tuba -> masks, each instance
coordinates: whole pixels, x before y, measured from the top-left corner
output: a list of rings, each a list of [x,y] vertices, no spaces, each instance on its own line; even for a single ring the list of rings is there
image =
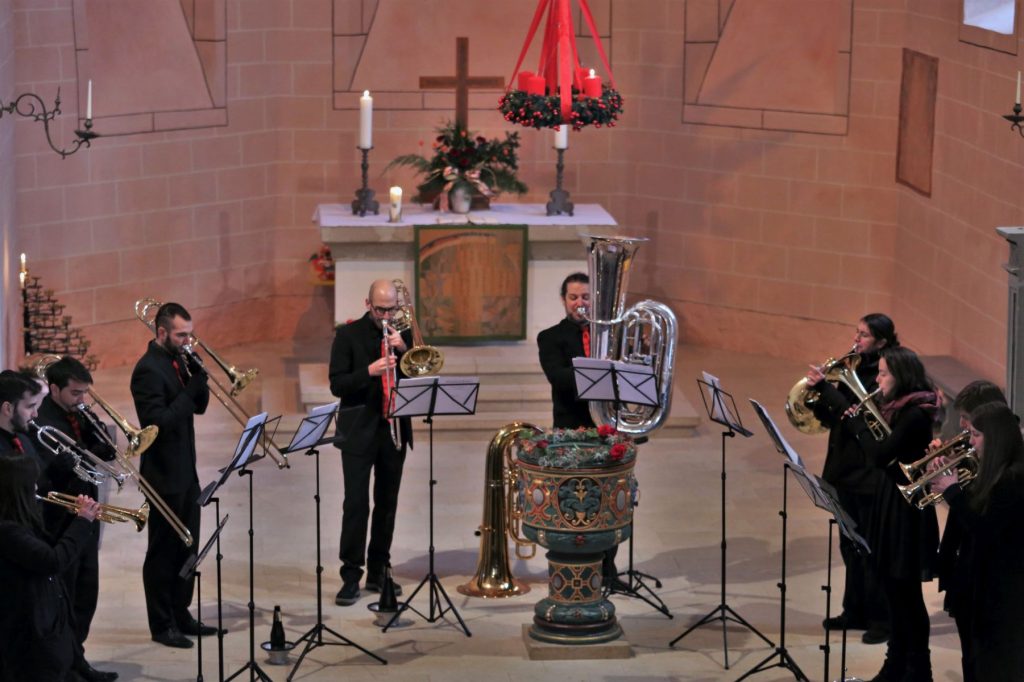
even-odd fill
[[[408,377],[432,376],[439,374],[444,362],[444,357],[440,350],[434,346],[426,345],[418,325],[408,289],[401,279],[396,279],[392,282],[396,290],[397,298],[397,311],[393,314],[391,324],[399,333],[411,328],[413,339],[413,346],[404,353],[400,361],[400,366],[404,375]]]
[[[922,510],[943,500],[943,493],[935,492],[926,492],[928,484],[935,478],[951,469],[955,469],[960,483],[965,486],[977,476],[979,465],[976,452],[970,445],[970,436],[968,431],[963,431],[913,463],[899,465],[910,484],[897,486],[905,500]],[[928,465],[938,457],[951,458],[947,467],[929,472]]]
[[[677,341],[677,322],[674,312],[664,304],[649,300],[642,301],[625,310],[626,287],[636,250],[646,239],[634,238],[589,236],[588,261],[591,295],[590,311],[586,318],[590,324],[590,358],[651,365],[658,383],[658,406],[619,405],[607,402],[592,402],[589,408],[595,424],[610,424],[629,436],[644,436],[660,428],[670,413],[675,353]]]
[[[485,472],[483,520],[477,532],[481,539],[476,572],[470,581],[457,587],[458,592],[468,596],[491,598],[501,598],[521,595],[529,591],[529,586],[513,577],[509,563],[508,544],[509,537],[516,544],[516,556],[526,559],[534,557],[537,548],[533,543],[520,537],[519,526],[521,507],[516,486],[517,475],[510,450],[520,438],[542,432],[537,426],[523,422],[513,422],[501,428],[489,444],[486,457]],[[523,548],[529,546],[532,551],[528,554],[523,554]]]
[[[243,371],[238,370],[235,366],[228,364],[208,347],[201,339],[192,334],[191,342],[182,347],[185,355],[199,365],[207,375],[210,383],[210,392],[234,419],[244,426],[248,423],[250,415],[238,401],[236,397],[258,374],[259,370],[255,368]],[[156,315],[162,303],[154,298],[144,298],[136,301],[134,306],[136,317],[148,327],[152,333],[156,333]],[[261,441],[271,459],[275,461],[280,470],[290,466],[286,455],[265,433]],[[226,386],[212,374],[208,370],[201,357],[194,349],[197,344],[221,369],[226,375],[231,385]]]

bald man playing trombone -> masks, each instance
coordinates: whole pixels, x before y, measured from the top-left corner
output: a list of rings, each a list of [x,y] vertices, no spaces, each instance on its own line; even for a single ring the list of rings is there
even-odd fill
[[[371,284],[365,304],[366,312],[362,317],[339,327],[332,346],[329,371],[331,393],[340,399],[338,426],[344,483],[344,498],[339,554],[342,586],[336,596],[335,603],[344,607],[355,603],[360,595],[360,580],[366,572],[365,590],[380,592],[389,562],[406,448],[412,446],[411,419],[399,418],[395,426],[385,417],[392,384],[402,377],[398,359],[412,344],[411,330],[399,333],[389,324],[397,308],[397,293],[393,281],[381,279]],[[372,522],[370,516],[370,474],[374,477]],[[367,545],[367,525],[371,536]],[[396,584],[396,594],[402,589]]]

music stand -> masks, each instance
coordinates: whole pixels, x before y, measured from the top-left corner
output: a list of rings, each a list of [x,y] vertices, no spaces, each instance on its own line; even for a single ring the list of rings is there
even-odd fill
[[[219,545],[220,535],[230,516],[229,514],[219,521],[216,529],[198,554],[190,555],[179,573],[179,578],[186,580],[194,574],[196,581],[196,592],[197,610],[196,619],[200,627],[202,627],[201,608],[201,572],[199,568],[201,563],[214,545]],[[203,667],[203,650],[202,639],[201,635],[197,639],[197,682],[204,682]]]
[[[577,357],[572,360],[577,399],[613,403],[616,416],[621,404],[629,404],[655,407],[659,405],[658,379],[650,365],[582,357]],[[637,570],[634,565],[635,535],[635,524],[631,515],[629,539],[628,569],[617,574],[626,577],[623,589],[613,585],[609,586],[609,593],[640,599],[670,619],[674,618],[666,604],[644,580],[651,580],[659,589],[663,585],[658,578],[650,574]],[[635,498],[630,504],[637,506]]]
[[[239,676],[247,670],[252,680],[257,678],[266,682],[272,682],[271,678],[262,670],[255,658],[256,645],[255,641],[254,542],[253,473],[250,466],[266,457],[266,441],[263,437],[266,433],[268,424],[279,422],[280,416],[269,421],[265,412],[250,418],[238,442],[231,462],[221,472],[217,487],[224,484],[231,473],[237,471],[239,476],[248,476],[249,538],[249,660],[239,669],[226,678],[227,682]],[[257,449],[262,443],[263,453],[257,453]],[[269,438],[274,438],[272,433]]]
[[[324,624],[322,604],[322,575],[323,571],[321,551],[320,468],[319,447],[328,443],[336,443],[342,439],[325,436],[332,420],[338,412],[338,403],[330,403],[312,409],[309,415],[303,419],[289,445],[281,452],[288,454],[305,449],[305,455],[315,457],[315,492],[314,496],[316,540],[316,568],[317,620],[313,627],[304,634],[295,642],[295,646],[305,642],[305,646],[286,679],[292,680],[304,659],[313,649],[323,646],[352,646],[383,664],[387,664],[386,660],[371,652]],[[339,641],[324,641],[324,631],[336,638]],[[360,406],[346,409],[353,410],[361,410]]]
[[[475,413],[479,384],[478,377],[423,377],[400,379],[392,390],[391,413],[387,417],[404,417],[423,416],[428,427],[429,439],[428,457],[429,465],[429,529],[428,572],[408,598],[399,608],[383,628],[383,633],[393,626],[404,611],[411,610],[431,624],[443,618],[445,613],[452,611],[467,638],[472,634],[444,589],[435,571],[434,522],[434,487],[438,482],[434,479],[433,452],[433,416],[438,415],[471,415]],[[412,601],[424,586],[428,586],[429,617],[410,605]],[[442,608],[442,598],[447,605]]]
[[[803,471],[803,464],[797,453],[791,448],[761,404],[750,398],[753,408],[772,440],[776,450],[786,458],[783,471],[783,507],[779,514],[782,520],[781,576],[778,586],[780,593],[780,641],[771,654],[739,678],[737,682],[758,673],[772,668],[779,667],[789,670],[799,682],[809,682],[809,680],[792,657],[785,646],[786,565],[788,504],[788,472],[795,464]],[[769,665],[777,656],[779,661]]]
[[[774,643],[726,603],[726,591],[727,539],[726,532],[726,485],[727,475],[725,465],[726,439],[734,437],[738,433],[745,437],[750,437],[754,434],[743,426],[733,396],[722,389],[718,378],[704,371],[703,378],[697,380],[704,405],[710,420],[725,427],[721,434],[721,532],[720,555],[720,604],[670,642],[670,647],[698,628],[717,621],[721,621],[723,641],[724,669],[729,670],[727,635],[727,622],[731,621],[746,628],[766,642],[769,647],[774,647]]]

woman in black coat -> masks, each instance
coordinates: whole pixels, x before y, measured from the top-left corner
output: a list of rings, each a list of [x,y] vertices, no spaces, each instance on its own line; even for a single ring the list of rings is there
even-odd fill
[[[872,682],[932,682],[929,648],[930,622],[920,582],[931,579],[938,538],[938,525],[934,509],[919,510],[904,499],[896,486],[907,482],[898,463],[910,463],[923,456],[932,438],[933,423],[937,408],[937,398],[926,377],[922,363],[914,352],[902,347],[882,349],[877,380],[883,396],[879,402],[881,415],[892,431],[880,441],[868,428],[863,411],[844,421],[845,427],[858,439],[868,461],[883,470],[885,476],[880,479],[869,526],[864,529],[876,568],[890,607],[891,631],[885,663]]]
[[[79,496],[77,517],[55,544],[44,532],[39,505],[35,499],[35,482],[39,474],[37,464],[26,454],[0,457],[0,571],[0,589],[4,590],[3,607],[0,611],[0,679],[12,682],[61,682],[78,679],[71,671],[77,645],[70,621],[71,612],[61,575],[76,559],[88,542],[95,542],[90,527],[99,510],[99,505],[89,497]]]
[[[933,479],[931,491],[941,493],[950,506],[951,516],[963,531],[949,595],[961,641],[964,682],[1018,682],[1024,678],[1024,626],[1020,620],[1024,608],[1024,443],[1016,416],[1004,403],[986,403],[972,412],[970,418],[971,444],[980,459],[976,479],[962,488],[955,470]],[[939,469],[948,462],[939,460],[934,468]]]

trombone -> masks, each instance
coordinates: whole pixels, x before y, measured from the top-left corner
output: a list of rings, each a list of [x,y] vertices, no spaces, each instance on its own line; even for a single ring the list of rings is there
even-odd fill
[[[192,335],[190,342],[183,347],[184,353],[199,366],[211,382],[210,391],[234,419],[244,426],[249,420],[250,416],[235,397],[260,373],[256,367],[241,372],[234,366],[228,364],[198,337]],[[155,319],[156,313],[162,302],[152,298],[142,298],[135,302],[135,313],[137,318],[155,334],[156,330]],[[290,467],[287,457],[271,439],[264,434],[261,438],[267,453],[280,469]],[[224,372],[230,382],[230,387],[226,386],[211,373],[194,347],[197,344]]]
[[[143,530],[148,520],[150,508],[148,502],[144,502],[140,508],[136,510],[100,503],[100,511],[96,518],[100,521],[107,523],[121,523],[130,522],[134,523],[138,532]],[[66,508],[71,513],[77,514],[80,508],[76,496],[68,494],[51,491],[44,497],[37,495],[35,499]]]

